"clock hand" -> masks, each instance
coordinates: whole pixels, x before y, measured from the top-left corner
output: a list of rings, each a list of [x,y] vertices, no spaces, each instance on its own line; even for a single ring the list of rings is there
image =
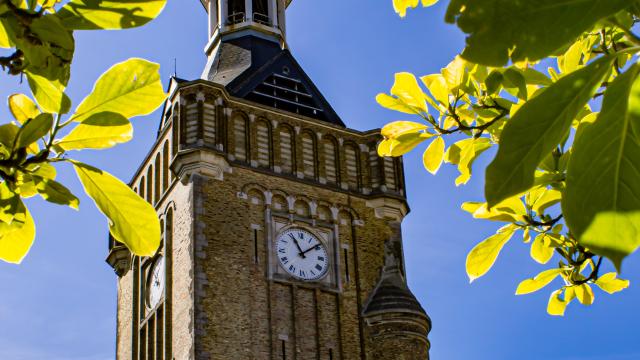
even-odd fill
[[[306,250],[301,253],[304,254],[305,254],[315,249],[319,249],[321,244],[317,244],[313,246]]]
[[[291,234],[288,235],[293,239],[293,240],[295,244],[299,251],[299,255],[303,258],[307,258],[306,257],[303,252],[303,251],[300,246],[296,238]]]

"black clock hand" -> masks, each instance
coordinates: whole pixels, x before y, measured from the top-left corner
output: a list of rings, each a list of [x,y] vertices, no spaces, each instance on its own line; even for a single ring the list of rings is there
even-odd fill
[[[305,254],[315,249],[319,249],[321,245],[322,244],[317,244],[313,246],[306,250],[301,253],[301,254]]]
[[[306,257],[297,240],[292,234],[289,234],[290,236],[293,240],[295,244],[299,251],[299,255],[303,258],[307,258]]]

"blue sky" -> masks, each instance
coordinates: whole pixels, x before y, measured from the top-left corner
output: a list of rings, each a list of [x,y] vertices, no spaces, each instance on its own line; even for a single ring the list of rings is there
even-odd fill
[[[632,281],[631,289],[613,296],[596,291],[596,302],[590,309],[572,303],[564,319],[547,316],[545,309],[550,290],[523,297],[513,296],[518,282],[545,270],[528,257],[529,247],[515,238],[508,244],[493,270],[485,277],[470,285],[464,271],[466,253],[479,241],[493,233],[498,225],[472,219],[458,208],[462,202],[482,199],[482,168],[493,154],[485,154],[476,169],[476,177],[468,185],[458,188],[452,183],[457,175],[454,168],[447,167],[435,178],[421,167],[420,152],[405,156],[409,199],[412,211],[403,224],[408,276],[411,287],[433,320],[431,359],[438,360],[498,359],[619,360],[640,359],[637,325],[640,321],[639,302],[640,256],[634,255],[625,262],[624,276]],[[0,263],[0,359],[17,360],[101,360],[114,358],[115,342],[116,276],[104,261],[107,254],[107,223],[82,192],[74,175],[68,169],[60,168],[62,182],[69,183],[81,200],[81,213],[47,204],[39,200],[28,201],[38,226],[37,242],[21,266]],[[380,127],[390,121],[411,118],[378,107],[374,99],[378,92],[389,91],[396,71],[409,71],[421,75],[437,72],[462,49],[464,38],[456,27],[444,24],[444,4],[425,10],[410,11],[406,19],[400,20],[392,10],[391,1],[295,0],[288,12],[288,42],[293,53],[348,126],[360,130]],[[112,64],[133,57],[143,57],[161,63],[163,80],[173,73],[173,59],[177,58],[179,77],[197,79],[205,64],[206,24],[205,12],[197,0],[172,0],[159,18],[146,27],[126,31],[77,33],[77,50],[69,92],[76,105],[90,90],[94,80]],[[79,154],[79,158],[128,180],[152,144],[159,117],[158,113],[134,120],[136,135],[132,142],[107,151]],[[0,97],[5,98],[16,90],[29,91],[17,78],[1,75],[0,80]],[[5,121],[10,115],[3,105],[0,114]]]

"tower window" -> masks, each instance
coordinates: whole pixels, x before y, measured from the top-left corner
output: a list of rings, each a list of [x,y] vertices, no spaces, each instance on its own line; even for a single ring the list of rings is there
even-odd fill
[[[228,8],[229,14],[227,22],[230,25],[241,23],[245,21],[245,0],[228,0]]]
[[[302,134],[302,149],[303,171],[305,177],[310,178],[315,178],[316,174],[315,143],[313,137],[307,133]]]
[[[258,123],[256,129],[257,137],[256,141],[257,145],[257,156],[258,162],[261,167],[269,167],[271,158],[270,149],[271,148],[269,138],[270,140],[270,133],[268,125],[262,121]]]
[[[234,131],[235,151],[235,155],[238,160],[245,161],[247,160],[247,151],[246,147],[247,143],[246,138],[246,123],[245,119],[240,116],[236,116],[234,120]]]
[[[252,0],[253,16],[253,21],[260,23],[267,26],[271,25],[269,15],[269,0]]]
[[[332,140],[325,140],[323,148],[324,148],[325,175],[328,182],[336,184],[337,180],[336,157],[336,146]]]
[[[348,184],[350,189],[354,190],[358,188],[359,169],[358,158],[356,148],[352,145],[346,145],[345,148],[345,161],[347,178]]]
[[[280,163],[283,173],[292,173],[293,169],[293,145],[292,132],[287,128],[282,128],[280,131],[280,157],[281,163]]]

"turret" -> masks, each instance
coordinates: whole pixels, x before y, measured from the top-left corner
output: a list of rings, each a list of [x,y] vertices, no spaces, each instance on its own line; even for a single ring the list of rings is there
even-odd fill
[[[371,344],[368,350],[368,358],[379,360],[422,360],[429,359],[429,353],[430,343],[428,339],[428,335],[431,329],[431,320],[410,290],[407,285],[404,271],[400,223],[396,221],[391,221],[392,236],[385,242],[385,263],[378,284],[371,294],[363,311],[363,316],[367,325],[367,331]]]

